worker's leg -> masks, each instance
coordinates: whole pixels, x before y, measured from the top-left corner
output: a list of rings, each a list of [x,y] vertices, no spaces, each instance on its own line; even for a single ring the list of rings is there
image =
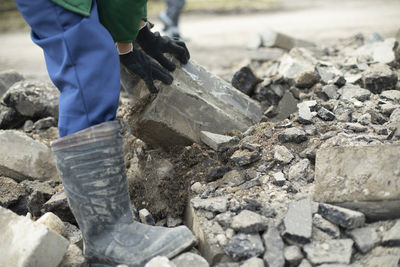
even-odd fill
[[[167,6],[167,11],[166,13],[168,17],[172,20],[173,24],[172,26],[178,26],[178,25],[180,14],[185,4],[185,0],[166,0]]]
[[[61,137],[68,135],[97,124],[115,119],[119,98],[120,89],[119,58],[113,41],[109,33],[99,22],[96,5],[94,0],[90,16],[84,17],[64,9],[49,0],[15,0],[19,10],[32,29],[31,34],[32,40],[42,48],[44,52],[48,72],[52,81],[61,92],[59,102],[59,131]]]

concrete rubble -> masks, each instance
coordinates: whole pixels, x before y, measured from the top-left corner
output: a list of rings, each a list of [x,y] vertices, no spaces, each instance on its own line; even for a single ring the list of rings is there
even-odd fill
[[[278,266],[398,266],[400,259],[399,160],[400,130],[400,68],[398,44],[393,38],[365,38],[359,35],[338,41],[330,46],[288,46],[295,38],[276,34],[271,40],[272,56],[265,56],[267,47],[256,48],[253,53],[260,53],[260,57],[252,57],[236,77],[237,84],[246,95],[193,62],[174,71],[175,82],[170,86],[161,85],[159,95],[150,95],[142,82],[124,73],[122,84],[128,91],[128,97],[122,96],[118,114],[132,125],[133,135],[125,140],[127,176],[135,220],[170,228],[185,223],[199,239],[195,249],[171,259],[157,257],[145,266],[214,266],[219,267]],[[48,144],[57,138],[57,90],[48,84],[26,80],[15,71],[0,73],[0,92],[2,99],[0,106],[0,207],[0,227],[17,229],[16,245],[2,247],[0,255],[10,255],[27,245],[23,237],[30,236],[33,243],[17,259],[23,261],[37,257],[44,262],[34,266],[56,266],[67,267],[84,265],[82,237],[71,212],[61,183],[56,174]],[[56,245],[46,246],[47,240],[58,240]]]

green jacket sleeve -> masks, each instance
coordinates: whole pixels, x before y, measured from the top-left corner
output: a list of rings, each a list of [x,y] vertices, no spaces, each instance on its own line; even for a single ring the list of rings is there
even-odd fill
[[[146,19],[147,15],[147,0],[97,0],[98,10],[100,21],[107,29],[112,36],[115,42],[128,43],[132,42],[135,40],[139,30],[141,20]]]

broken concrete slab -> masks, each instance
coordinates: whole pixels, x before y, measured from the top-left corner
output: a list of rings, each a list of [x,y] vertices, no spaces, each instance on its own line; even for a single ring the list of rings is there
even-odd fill
[[[297,111],[297,103],[298,103],[296,99],[290,91],[285,91],[283,96],[280,100],[276,111],[277,115],[272,118],[271,121],[281,121],[289,117],[289,116]]]
[[[123,67],[121,75],[123,87],[129,92],[131,99],[132,112],[129,121],[135,135],[148,143],[162,146],[185,145],[195,142],[200,142],[200,131],[206,131],[221,134],[234,130],[244,131],[254,124],[260,121],[263,113],[258,103],[236,89],[220,78],[210,73],[194,62],[190,62],[177,68],[173,73],[174,79],[173,84],[169,86],[161,83],[155,83],[160,93],[151,96],[143,81],[130,74]]]
[[[348,229],[352,229],[363,226],[365,222],[365,217],[363,213],[356,211],[336,206],[323,203],[320,203],[319,206],[318,213],[323,217],[331,222],[336,224],[344,228]]]
[[[269,47],[275,47],[284,49],[289,51],[290,50],[295,47],[311,47],[315,46],[313,43],[302,40],[296,39],[282,33],[277,32],[269,29],[268,29],[258,34],[261,38],[261,42],[262,46]]]
[[[330,203],[351,209],[359,210],[366,215],[368,219],[373,220],[395,218],[400,217],[400,192],[396,188],[400,187],[399,171],[400,145],[392,144],[387,145],[334,147],[330,147],[319,149],[316,156],[315,173],[315,185],[314,200],[321,202]]]
[[[372,62],[376,62],[388,64],[393,62],[396,58],[394,50],[398,44],[395,38],[388,38],[383,41],[365,44],[365,45],[355,50],[353,54],[359,58],[366,58]]]
[[[301,251],[300,247],[293,245],[291,246],[289,246],[285,247],[284,252],[284,256],[286,260],[289,264],[289,266],[298,266],[304,257]]]
[[[266,218],[254,212],[247,210],[243,210],[237,215],[233,217],[232,221],[231,226],[235,231],[243,233],[256,233],[264,231],[268,227]]]
[[[0,266],[26,266],[49,267],[58,266],[67,250],[69,244],[68,240],[59,235],[43,225],[35,223],[29,219],[19,216],[4,208],[0,207],[0,230],[2,234],[2,241],[0,244],[1,257],[0,258]]]
[[[207,261],[202,257],[201,256],[194,253],[188,252],[187,252],[178,256],[172,260],[172,263],[176,265],[176,267],[184,267],[188,266],[197,267],[209,267],[209,265]]]
[[[336,239],[340,237],[340,230],[338,226],[325,219],[319,214],[314,214],[313,219],[313,227],[315,227],[323,231],[323,232]]]
[[[237,137],[235,137],[224,135],[217,134],[205,131],[201,131],[200,133],[200,137],[201,141],[216,151],[217,151],[221,152],[226,150],[234,144],[239,142],[237,141],[239,141]]]
[[[283,235],[286,238],[292,241],[303,243],[307,243],[311,239],[312,231],[312,214],[311,201],[308,199],[303,199],[289,204],[289,208],[285,217],[283,221],[285,229]]]
[[[372,64],[370,68],[363,73],[363,77],[362,79],[363,83],[363,87],[369,90],[373,93],[378,94],[386,90],[391,90],[395,89],[398,79],[397,74],[391,70],[389,66],[385,64]]]
[[[358,86],[349,84],[339,89],[338,92],[341,96],[340,98],[344,100],[350,100],[354,98],[362,102],[367,100],[370,98],[371,94],[371,93],[369,90],[362,88]]]
[[[264,253],[264,248],[263,243],[259,234],[248,234],[240,233],[235,235],[224,248],[225,252],[229,255],[236,261],[246,260],[250,258],[259,256]]]
[[[348,234],[354,241],[357,248],[360,252],[364,254],[367,253],[376,246],[380,243],[380,238],[377,232],[374,228],[370,227],[364,227],[362,228],[358,228],[348,232]]]
[[[265,248],[265,252],[263,258],[266,263],[270,266],[283,267],[285,263],[284,252],[284,244],[282,239],[278,230],[275,226],[269,224],[268,229],[262,236],[264,242]]]
[[[2,144],[0,147],[0,174],[14,179],[17,181],[21,181],[25,179],[34,179],[43,181],[53,179],[59,179],[51,150],[46,145],[27,136],[17,131],[11,130],[0,131],[0,143]]]
[[[278,163],[285,164],[289,164],[294,158],[293,154],[291,153],[289,149],[284,146],[280,145],[276,145],[274,149],[274,158]]]
[[[328,240],[324,242],[315,242],[304,245],[303,249],[311,263],[315,265],[323,264],[336,263],[349,264],[351,259],[353,242],[351,239],[335,239],[331,240]]]
[[[251,96],[257,84],[261,83],[263,80],[257,77],[256,76],[253,72],[250,67],[244,66],[246,67],[243,67],[233,75],[232,80],[232,86],[240,91],[245,94]]]
[[[12,107],[20,114],[27,117],[36,119],[50,116],[58,119],[58,102],[59,92],[55,86],[51,83],[31,80],[24,80],[18,82],[11,86],[3,96],[2,100],[8,107]]]
[[[398,221],[397,221],[395,225],[383,236],[382,243],[387,246],[399,246],[400,244],[400,220]]]
[[[195,209],[202,209],[207,210],[213,212],[222,213],[226,211],[227,211],[228,205],[228,198],[226,197],[217,197],[205,199],[203,199],[196,197],[191,200],[191,203]]]

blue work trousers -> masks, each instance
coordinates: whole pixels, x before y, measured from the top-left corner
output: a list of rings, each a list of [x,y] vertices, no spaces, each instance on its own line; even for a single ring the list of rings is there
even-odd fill
[[[183,8],[186,2],[186,0],[166,0],[167,8],[166,12],[167,16],[171,19],[174,25],[174,26],[178,26],[179,20],[180,15]]]
[[[68,135],[97,124],[115,119],[119,101],[120,87],[120,81],[119,60],[117,51],[111,35],[99,22],[96,2],[93,1],[90,17],[85,17],[64,9],[49,0],[15,0],[20,12],[31,28],[31,39],[43,49],[48,73],[52,81],[60,91],[58,128],[61,137]]]

